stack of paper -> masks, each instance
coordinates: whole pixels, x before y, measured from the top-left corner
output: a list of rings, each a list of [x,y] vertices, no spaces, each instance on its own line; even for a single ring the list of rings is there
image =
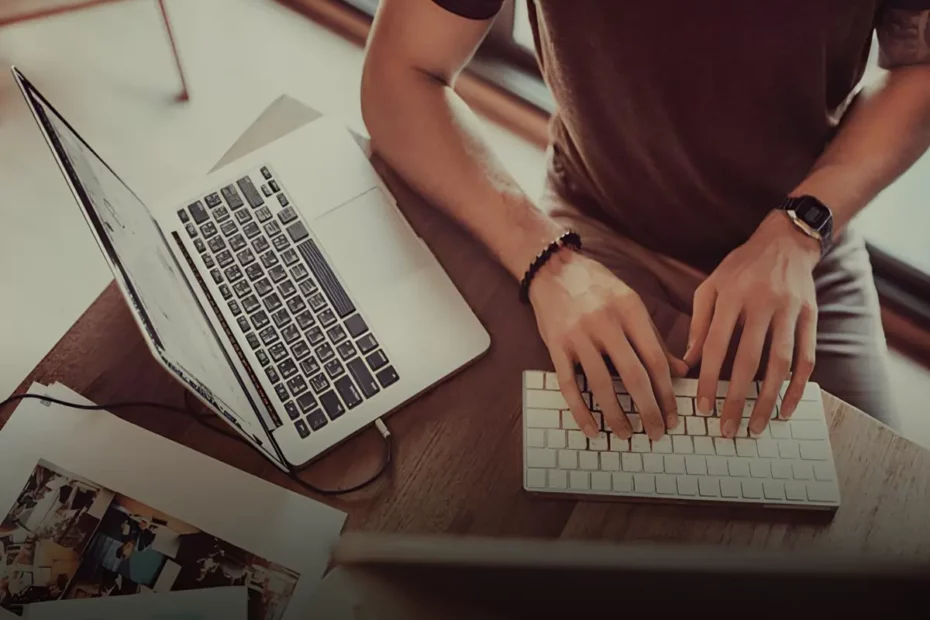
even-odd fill
[[[72,618],[157,618],[272,620],[307,617],[307,603],[328,564],[330,546],[339,538],[345,514],[269,483],[101,411],[85,411],[29,400],[23,402],[0,433],[0,616],[5,612],[31,619]],[[83,404],[89,402],[60,384],[47,387],[36,384],[29,391]]]

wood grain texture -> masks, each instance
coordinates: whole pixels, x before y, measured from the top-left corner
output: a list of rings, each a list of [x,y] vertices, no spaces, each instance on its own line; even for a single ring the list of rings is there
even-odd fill
[[[521,373],[526,368],[551,369],[529,308],[518,301],[516,283],[461,229],[423,201],[378,160],[374,161],[416,232],[423,237],[493,338],[488,355],[387,418],[396,446],[393,472],[365,490],[349,497],[320,499],[349,514],[347,529],[362,531],[470,534],[497,536],[680,542],[787,548],[831,548],[930,560],[930,454],[855,409],[825,395],[831,437],[841,479],[843,505],[834,516],[774,510],[571,501],[535,498],[522,491]],[[20,392],[34,382],[60,381],[97,403],[142,399],[182,406],[185,391],[153,361],[117,289],[111,284],[21,385]],[[304,491],[249,446],[213,433],[178,414],[151,409],[120,411],[121,417],[255,475],[298,492]],[[305,479],[323,487],[349,486],[370,475],[383,456],[380,436],[371,428],[337,448],[301,473]],[[5,422],[13,408],[0,411],[0,422]]]

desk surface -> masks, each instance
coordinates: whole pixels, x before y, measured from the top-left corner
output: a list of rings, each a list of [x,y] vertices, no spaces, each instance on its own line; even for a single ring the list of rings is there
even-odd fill
[[[390,416],[387,421],[396,441],[393,472],[356,495],[322,500],[348,513],[347,530],[493,535],[529,537],[681,542],[788,548],[830,547],[855,552],[901,555],[930,559],[930,528],[925,527],[930,508],[930,453],[835,398],[825,395],[826,410],[844,503],[831,520],[807,513],[772,510],[761,512],[736,508],[570,501],[532,498],[522,491],[520,372],[525,369],[551,367],[529,308],[519,303],[514,283],[475,241],[421,199],[383,165],[375,161],[415,230],[424,238],[492,336],[491,350],[483,359]],[[61,382],[96,402],[144,400],[184,405],[184,389],[153,361],[118,290],[111,284],[19,387],[22,392],[33,382]],[[272,482],[304,492],[249,446],[215,434],[178,414],[153,409],[123,410],[123,418]],[[347,486],[367,477],[378,465],[383,454],[380,436],[371,428],[304,470],[303,477],[321,487]],[[14,408],[0,410],[0,424],[4,423]]]

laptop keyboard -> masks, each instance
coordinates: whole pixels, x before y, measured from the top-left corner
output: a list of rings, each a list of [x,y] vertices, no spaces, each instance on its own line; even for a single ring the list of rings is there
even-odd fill
[[[322,254],[299,215],[268,168],[262,167],[259,174],[247,175],[178,211],[179,217],[236,322],[263,369],[291,423],[301,438],[306,438],[398,381],[399,377],[383,349]]]

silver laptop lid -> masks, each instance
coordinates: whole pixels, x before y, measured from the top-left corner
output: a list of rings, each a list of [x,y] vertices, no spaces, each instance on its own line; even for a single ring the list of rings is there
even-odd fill
[[[34,116],[54,155],[153,354],[184,383],[217,409],[243,436],[276,462],[287,465],[256,410],[256,406],[243,385],[204,311],[193,294],[162,232],[141,200],[80,136],[34,86],[14,66],[13,73]]]

